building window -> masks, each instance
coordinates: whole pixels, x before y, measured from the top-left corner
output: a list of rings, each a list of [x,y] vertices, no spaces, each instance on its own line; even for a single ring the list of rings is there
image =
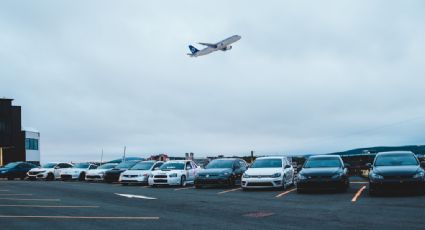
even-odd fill
[[[39,144],[38,139],[28,138],[26,138],[25,141],[25,148],[28,150],[39,150]]]

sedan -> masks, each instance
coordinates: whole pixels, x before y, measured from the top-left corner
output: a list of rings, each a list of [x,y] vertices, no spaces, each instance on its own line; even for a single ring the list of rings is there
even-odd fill
[[[347,191],[349,187],[348,165],[344,164],[343,161],[339,155],[319,155],[315,156],[312,156],[307,160],[299,173],[297,177],[297,192],[301,193],[307,190],[337,190],[343,192]]]
[[[376,155],[373,164],[367,164],[370,168],[369,179],[369,191],[370,195],[375,195],[384,191],[391,191],[395,190],[406,189],[409,191],[425,192],[425,170],[422,168],[425,167],[425,162],[419,162],[418,158],[411,152],[381,152]]]
[[[105,172],[104,177],[104,181],[108,183],[118,182],[119,178],[121,173],[127,170],[132,167],[140,161],[136,160],[137,161],[125,161],[119,164],[114,168]]]
[[[160,166],[165,162],[159,161],[143,161],[136,164],[132,167],[120,174],[119,181],[122,185],[135,184],[148,184],[148,178],[152,171],[159,170]]]
[[[22,162],[15,162],[7,164],[6,165],[0,168],[0,178],[7,178],[8,180],[12,180],[16,178],[20,178],[21,180],[25,179],[27,172],[33,168],[38,167],[35,165],[30,163]]]

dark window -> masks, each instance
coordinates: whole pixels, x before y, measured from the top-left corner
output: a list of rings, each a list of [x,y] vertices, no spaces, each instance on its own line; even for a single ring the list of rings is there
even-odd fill
[[[27,138],[25,140],[25,148],[28,150],[37,150],[39,149],[38,140],[39,139]]]
[[[191,166],[190,162],[187,162],[186,167],[186,169],[192,169],[192,164]]]

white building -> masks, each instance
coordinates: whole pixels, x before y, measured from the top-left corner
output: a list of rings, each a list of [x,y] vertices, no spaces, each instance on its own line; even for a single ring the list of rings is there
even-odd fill
[[[40,163],[40,147],[39,143],[40,139],[40,134],[37,130],[33,129],[26,128],[25,130],[24,128],[25,134],[25,149],[26,161],[38,164]]]

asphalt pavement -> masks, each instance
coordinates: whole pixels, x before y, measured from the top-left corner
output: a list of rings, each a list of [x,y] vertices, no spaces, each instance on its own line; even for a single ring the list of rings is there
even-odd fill
[[[147,186],[123,186],[116,184],[51,181],[4,181],[0,182],[0,229],[121,229],[212,229],[372,229],[425,229],[425,195],[400,194],[377,197],[370,197],[367,192],[367,183],[360,182],[352,183],[350,189],[345,193],[316,193],[298,194],[293,187],[284,191],[277,190],[243,191],[239,188],[217,188],[203,189],[171,187],[152,188]]]

